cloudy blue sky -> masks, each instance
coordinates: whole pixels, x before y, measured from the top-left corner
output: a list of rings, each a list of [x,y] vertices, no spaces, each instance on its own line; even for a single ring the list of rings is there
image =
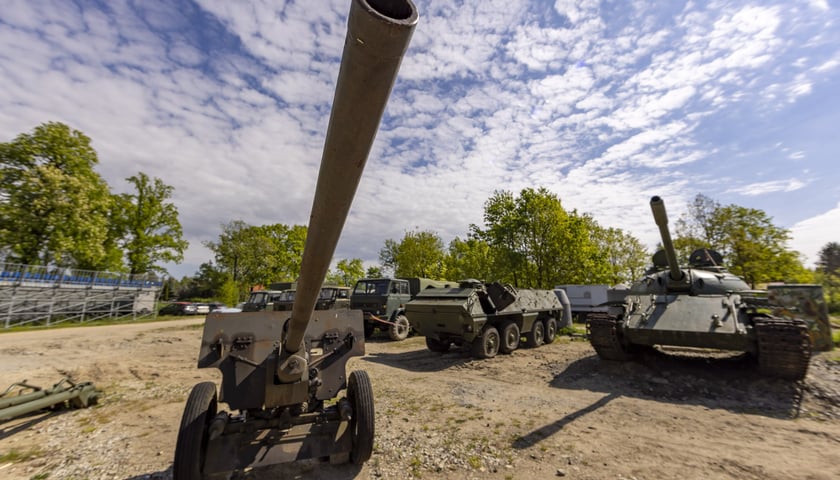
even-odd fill
[[[826,0],[734,1],[416,0],[421,16],[334,259],[359,257],[373,265],[386,238],[400,239],[406,230],[432,229],[447,242],[482,220],[483,204],[494,190],[544,186],[559,196],[566,208],[592,214],[602,225],[623,228],[652,248],[658,239],[647,202],[652,194],[663,196],[674,220],[698,192],[721,202],[762,209],[793,234],[791,245],[811,263],[824,243],[840,240],[840,5]],[[291,1],[231,0],[3,0],[0,10],[0,141],[8,141],[46,121],[62,121],[92,137],[100,159],[99,171],[116,192],[128,190],[125,178],[141,170],[175,187],[174,199],[190,246],[183,264],[169,268],[176,277],[192,273],[212,255],[200,243],[218,238],[221,224],[238,218],[252,224],[307,222],[342,48],[350,0]]]

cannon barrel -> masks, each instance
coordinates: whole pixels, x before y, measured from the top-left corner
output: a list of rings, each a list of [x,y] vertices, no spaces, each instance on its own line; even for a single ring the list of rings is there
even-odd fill
[[[346,219],[399,67],[419,17],[416,8],[410,0],[353,0],[349,13],[347,34],[312,207],[295,300],[284,345],[286,354],[293,354],[301,350],[303,337],[315,307],[320,289],[324,280]]]
[[[653,215],[660,232],[663,247],[670,272],[669,274],[671,279],[676,281],[682,278],[682,273],[677,261],[676,251],[673,244],[668,226],[668,220],[664,202],[659,196],[653,196],[650,201],[650,204]]]

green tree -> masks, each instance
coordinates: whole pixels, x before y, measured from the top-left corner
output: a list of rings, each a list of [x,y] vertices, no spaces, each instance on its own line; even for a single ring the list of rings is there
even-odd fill
[[[604,253],[610,268],[610,278],[609,283],[613,285],[621,283],[631,283],[641,277],[649,263],[650,255],[638,239],[617,228],[606,228],[597,231],[596,240]]]
[[[162,272],[163,268],[155,264],[159,262],[180,262],[183,258],[183,253],[189,244],[183,238],[182,228],[178,218],[177,206],[168,201],[171,197],[173,189],[158,178],[150,179],[144,172],[134,176],[127,178],[128,182],[134,185],[136,192],[120,195],[118,202],[122,208],[121,224],[124,231],[123,245],[130,273]]]
[[[471,278],[490,281],[495,279],[493,268],[495,261],[492,250],[486,242],[469,236],[463,240],[456,236],[449,244],[449,250],[445,261],[447,277],[454,280],[461,280]]]
[[[383,277],[384,274],[381,267],[376,266],[372,266],[367,268],[365,272],[365,277],[368,278],[379,278]]]
[[[81,132],[61,123],[49,122],[36,127],[31,134],[20,134],[10,143],[0,143],[0,243],[6,251],[9,261],[33,264],[50,264],[96,270],[121,270],[121,259],[109,227],[114,211],[113,198],[106,183],[94,170],[98,158],[89,138]]]
[[[258,226],[251,226],[240,220],[236,220],[222,226],[222,232],[217,242],[206,242],[205,245],[214,252],[217,265],[232,276],[233,281],[243,289],[255,285],[267,285],[272,282],[295,281],[300,274],[300,264],[306,236],[306,227],[298,225],[288,226],[281,224]]]
[[[686,251],[691,248],[709,247],[719,251],[732,272],[740,276],[753,287],[761,283],[808,277],[797,253],[786,247],[790,237],[789,231],[773,224],[771,217],[761,210],[744,207],[732,204],[723,206],[703,195],[698,195],[689,207],[688,212],[677,222],[678,228],[677,232],[679,243]]]
[[[832,313],[836,313],[840,311],[840,243],[834,242],[828,242],[818,253],[816,280],[823,285],[825,295],[828,301],[828,308]]]
[[[445,253],[442,240],[437,233],[430,231],[408,231],[400,242],[388,238],[380,252],[380,260],[384,266],[393,269],[395,277],[423,277],[437,279],[442,279],[445,274],[445,267],[444,263]]]
[[[362,260],[358,258],[352,259],[343,259],[337,262],[335,270],[328,273],[327,278],[327,283],[346,286],[351,286],[355,284],[358,279],[362,278],[365,274]]]
[[[497,191],[485,204],[484,229],[471,225],[472,236],[487,243],[493,252],[494,263],[492,271],[497,280],[508,282],[520,287],[549,288],[561,283],[603,283],[609,281],[611,269],[606,254],[599,243],[600,227],[590,216],[565,211],[559,198],[544,188],[535,189],[525,188],[516,198],[511,192]]]

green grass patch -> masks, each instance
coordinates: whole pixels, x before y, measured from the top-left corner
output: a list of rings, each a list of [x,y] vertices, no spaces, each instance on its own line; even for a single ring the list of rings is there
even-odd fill
[[[0,455],[0,463],[16,463],[26,461],[37,457],[42,454],[41,450],[37,448],[27,449],[22,451],[13,449]]]

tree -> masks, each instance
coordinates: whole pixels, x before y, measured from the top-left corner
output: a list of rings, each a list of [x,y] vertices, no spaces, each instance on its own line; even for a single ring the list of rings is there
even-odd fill
[[[105,182],[94,170],[98,158],[89,138],[81,132],[61,123],[50,122],[36,127],[31,134],[20,134],[12,142],[0,144],[0,241],[7,253],[7,260],[21,263],[65,266],[95,270],[120,270],[123,265],[108,224],[114,212],[113,199]]]
[[[607,228],[596,231],[596,241],[604,253],[610,268],[610,278],[609,283],[613,285],[621,283],[631,283],[642,276],[649,261],[649,254],[638,239],[617,228]]]
[[[834,242],[829,242],[819,251],[817,264],[817,281],[823,285],[824,290],[828,303],[828,307],[831,312],[836,312],[840,311],[840,243]]]
[[[205,245],[214,252],[217,265],[232,276],[233,281],[244,288],[256,285],[266,285],[273,282],[296,280],[300,273],[300,265],[307,230],[305,226],[295,225],[290,227],[282,224],[251,226],[240,220],[236,220],[222,226],[222,232],[217,242],[206,242]]]
[[[686,213],[678,222],[678,238],[675,242],[687,250],[692,247],[707,247],[719,250],[732,273],[740,276],[753,287],[760,283],[807,277],[799,257],[798,253],[787,248],[787,243],[790,237],[789,231],[774,225],[771,218],[764,211],[740,206],[734,204],[723,206],[705,196],[698,194]]]
[[[381,268],[377,266],[371,266],[366,270],[365,275],[366,278],[379,278],[383,277],[383,273],[382,268]]]
[[[328,283],[346,286],[351,286],[355,284],[357,280],[363,277],[365,273],[362,260],[358,258],[348,260],[344,259],[337,262],[336,269],[328,273],[327,278]]]
[[[525,188],[516,198],[511,192],[497,191],[485,202],[484,229],[471,225],[472,236],[487,243],[492,251],[494,279],[504,281],[520,287],[533,288],[552,288],[555,284],[570,283],[604,283],[609,281],[611,268],[598,240],[600,226],[589,216],[565,211],[559,198],[544,188],[535,189]]]
[[[384,266],[392,268],[396,277],[423,277],[437,279],[443,279],[445,271],[444,260],[445,254],[442,241],[436,232],[428,231],[412,231],[406,232],[400,243],[388,238],[380,252],[380,260]]]
[[[135,186],[136,193],[120,195],[118,203],[122,211],[120,222],[124,231],[124,248],[130,273],[134,274],[154,271],[163,272],[162,267],[157,266],[156,262],[180,262],[183,258],[183,253],[189,244],[183,239],[182,228],[178,218],[178,210],[174,204],[167,201],[172,195],[173,187],[166,185],[159,178],[150,179],[144,172],[126,179]]]
[[[445,262],[447,275],[450,279],[459,280],[471,278],[482,280],[495,280],[493,266],[495,262],[492,249],[485,241],[468,236],[464,241],[457,236],[449,243],[449,250]]]

